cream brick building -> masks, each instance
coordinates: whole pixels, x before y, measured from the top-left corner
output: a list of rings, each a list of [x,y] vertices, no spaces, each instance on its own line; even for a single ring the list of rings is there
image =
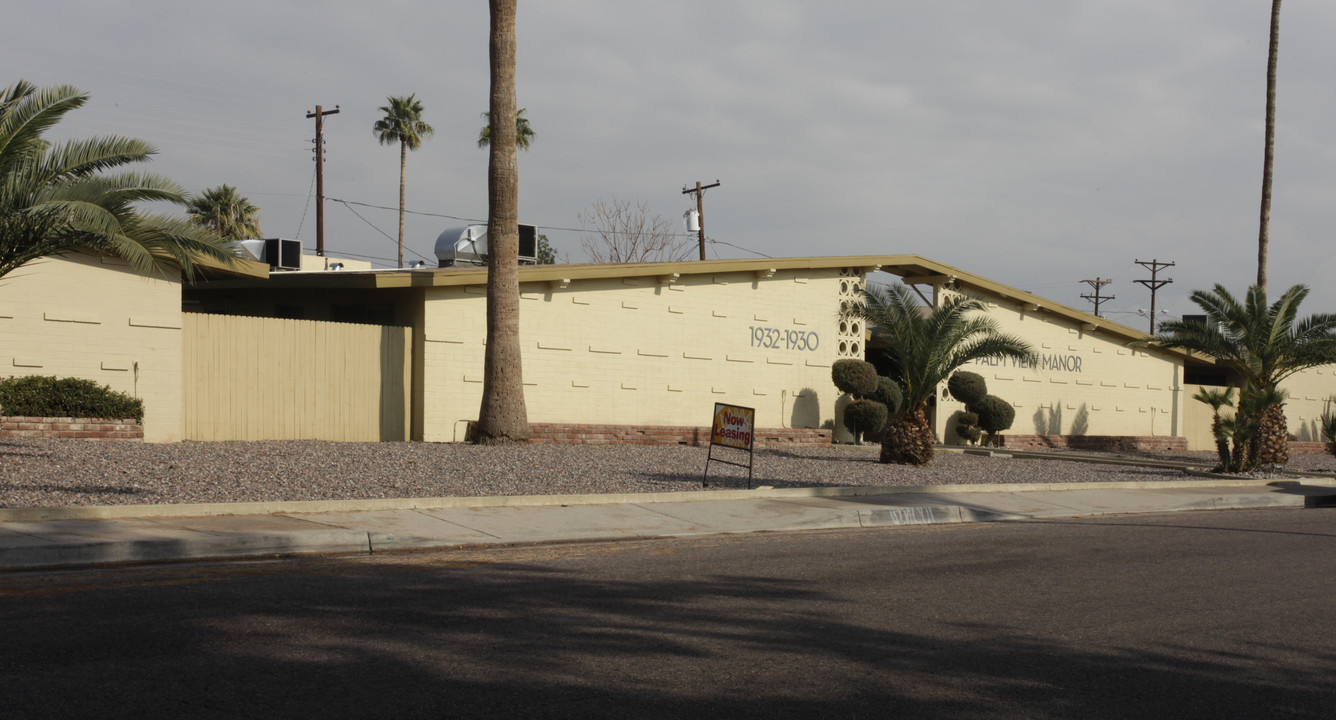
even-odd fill
[[[526,403],[533,423],[700,427],[707,424],[715,401],[756,408],[758,428],[835,427],[841,400],[830,379],[830,367],[839,358],[864,356],[871,330],[839,319],[841,306],[858,299],[865,282],[906,282],[932,303],[960,292],[983,300],[1003,328],[1032,342],[1036,354],[1027,362],[978,363],[967,368],[984,376],[991,392],[1016,406],[1013,439],[1082,438],[1185,439],[1194,449],[1210,449],[1208,408],[1192,400],[1188,376],[1205,365],[1180,353],[1128,347],[1144,333],[915,255],[711,261],[622,265],[552,265],[521,267],[521,336]],[[146,400],[146,440],[167,442],[194,437],[183,428],[212,425],[215,413],[196,398],[240,402],[241,393],[195,391],[216,372],[184,348],[201,342],[182,330],[211,313],[333,324],[401,326],[403,341],[350,333],[351,343],[408,343],[410,352],[350,352],[298,363],[287,359],[280,345],[227,358],[238,386],[284,365],[287,379],[250,401],[274,412],[341,404],[336,393],[381,393],[341,422],[382,427],[331,431],[310,422],[263,422],[275,438],[461,440],[480,403],[485,336],[485,268],[312,271],[269,274],[256,263],[189,287],[176,280],[140,276],[113,259],[78,255],[32,263],[0,281],[0,375],[37,374],[86,377]],[[1332,367],[1294,377],[1287,412],[1294,435],[1316,440],[1321,417],[1336,386]],[[939,438],[951,443],[957,403],[941,387],[933,421]],[[248,427],[213,437],[255,438],[255,415],[228,410]],[[186,412],[203,413],[208,423],[182,422]],[[356,355],[361,375],[339,370]]]
[[[64,256],[34,260],[0,278],[0,377],[38,375],[87,378],[145,401],[144,439],[155,442],[174,442],[182,439],[182,335],[181,280],[174,278],[143,276],[118,258],[73,252]],[[253,262],[229,273],[248,273],[254,278],[264,274]]]

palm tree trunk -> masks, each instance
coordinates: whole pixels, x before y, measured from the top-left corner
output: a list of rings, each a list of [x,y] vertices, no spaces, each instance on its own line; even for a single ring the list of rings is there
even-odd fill
[[[399,194],[399,224],[398,247],[398,268],[403,268],[403,250],[404,228],[405,202],[405,177],[407,146],[407,142],[401,141],[401,170]]]
[[[1282,0],[1272,0],[1270,35],[1267,74],[1267,87],[1265,129],[1265,142],[1262,193],[1259,227],[1257,283],[1265,298],[1267,283],[1267,260],[1269,241],[1269,223],[1272,189],[1272,180],[1274,152],[1276,84],[1278,53],[1279,20]]]
[[[1223,421],[1217,411],[1213,419],[1211,432],[1215,439],[1217,452],[1219,463],[1216,469],[1219,472],[1230,472],[1230,453],[1228,441],[1223,431]]]
[[[480,443],[493,444],[529,441],[529,428],[523,392],[521,353],[519,335],[518,244],[518,176],[514,122],[491,122],[491,141],[489,147],[489,180],[487,322],[483,394],[479,415],[477,438]],[[515,117],[515,30],[516,0],[490,0],[491,35],[490,52],[491,84],[490,117],[507,119]]]
[[[1259,417],[1256,439],[1257,443],[1256,465],[1260,466],[1283,465],[1288,464],[1288,446],[1289,436],[1283,403],[1268,407]]]
[[[935,435],[922,409],[897,414],[888,420],[882,443],[880,458],[881,463],[890,463],[922,466],[931,464],[934,455]]]

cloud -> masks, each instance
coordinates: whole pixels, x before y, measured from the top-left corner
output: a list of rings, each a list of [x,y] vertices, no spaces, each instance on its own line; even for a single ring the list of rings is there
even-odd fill
[[[987,2],[983,0],[813,3],[731,0],[640,3],[577,0],[520,7],[518,93],[538,135],[533,150],[520,156],[522,219],[544,225],[561,250],[577,251],[576,214],[598,198],[644,199],[658,213],[674,218],[691,202],[682,185],[721,180],[705,197],[707,229],[722,256],[918,253],[1084,309],[1082,278],[1114,276],[1115,311],[1148,304],[1136,259],[1175,260],[1174,284],[1161,291],[1160,304],[1185,313],[1187,292],[1219,281],[1240,291],[1255,275],[1268,6],[1246,0],[1107,0]],[[486,215],[486,154],[474,146],[488,94],[487,14],[481,5],[389,3],[277,4],[242,0],[226,8],[155,1],[126,5],[82,1],[14,7],[10,27],[61,28],[58,53],[44,33],[15,33],[0,50],[5,66],[38,83],[70,82],[94,96],[61,130],[69,134],[118,133],[145,137],[162,147],[154,169],[197,189],[229,182],[262,206],[266,231],[314,243],[312,122],[304,116],[318,104],[341,109],[325,123],[328,196],[388,207],[397,206],[398,154],[376,144],[370,129],[386,96],[417,92],[437,133],[408,160],[407,191],[409,216],[409,257],[428,256],[441,228]],[[1336,7],[1322,4],[1286,5],[1283,18],[1272,253],[1272,284],[1310,283],[1310,309],[1336,309],[1336,291],[1324,287],[1329,198],[1336,192],[1329,127]],[[397,212],[335,203],[325,209],[330,251],[392,259]]]

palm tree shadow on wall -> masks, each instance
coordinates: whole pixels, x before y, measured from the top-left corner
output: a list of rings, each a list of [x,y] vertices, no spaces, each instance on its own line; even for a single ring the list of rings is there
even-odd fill
[[[1036,433],[1041,436],[1060,435],[1063,423],[1061,401],[1056,401],[1049,408],[1039,407],[1032,416]]]
[[[789,428],[815,428],[821,426],[821,412],[819,396],[815,389],[808,387],[799,391],[794,397],[789,422]]]
[[[1089,411],[1087,403],[1082,403],[1077,410],[1072,422],[1071,435],[1076,436],[1083,436],[1088,434],[1089,430]]]
[[[1037,434],[1042,436],[1057,435],[1062,435],[1063,421],[1062,403],[1056,400],[1050,408],[1038,408],[1032,417]],[[1081,403],[1071,423],[1070,436],[1085,436],[1089,430],[1089,409],[1087,403]]]

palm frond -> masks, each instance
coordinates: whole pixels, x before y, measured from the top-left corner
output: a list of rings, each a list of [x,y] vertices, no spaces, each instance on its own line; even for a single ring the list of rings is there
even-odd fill
[[[888,287],[867,286],[861,303],[853,304],[843,312],[843,317],[860,319],[873,328],[878,344],[900,370],[897,379],[904,391],[903,412],[916,412],[922,409],[933,392],[956,369],[977,359],[994,358],[1024,358],[1031,352],[1030,344],[1017,337],[1000,333],[997,321],[988,316],[986,305],[975,299],[959,295],[946,298],[928,313],[923,310],[912,291],[901,285]]]
[[[89,248],[118,255],[142,272],[174,273],[178,267],[191,277],[194,257],[208,257],[229,265],[233,258],[225,238],[197,228],[190,229],[185,220],[143,215],[137,207],[144,202],[185,203],[182,186],[158,175],[119,169],[148,160],[156,149],[143,140],[113,136],[48,143],[42,136],[70,111],[84,105],[88,96],[69,86],[40,88],[21,80],[0,93],[0,276],[27,262],[79,248]]]

